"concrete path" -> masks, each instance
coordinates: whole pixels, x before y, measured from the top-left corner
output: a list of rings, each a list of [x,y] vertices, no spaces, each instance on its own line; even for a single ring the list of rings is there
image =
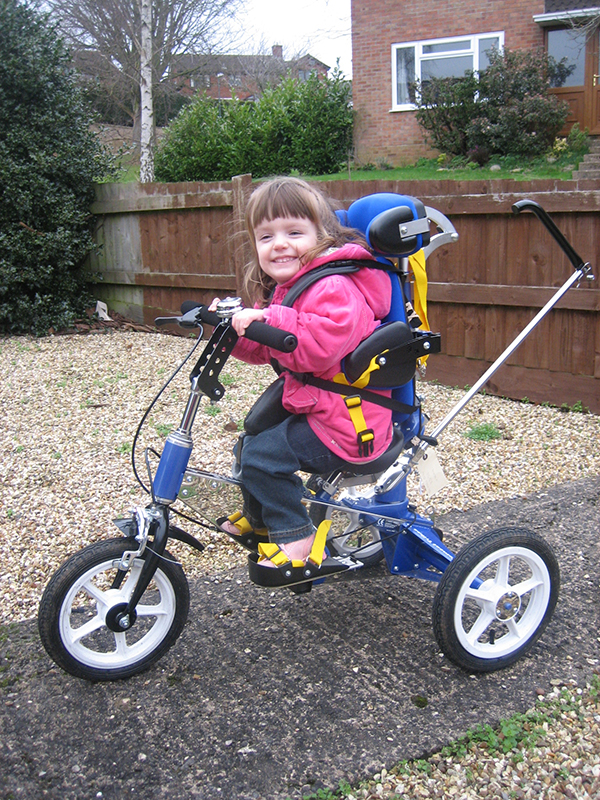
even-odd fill
[[[543,534],[555,548],[561,565],[562,589],[555,617],[532,653],[512,668],[488,675],[469,675],[446,661],[434,643],[430,617],[435,584],[390,576],[382,566],[367,576],[328,583],[301,597],[284,590],[273,594],[250,584],[244,571],[231,572],[224,581],[194,581],[189,621],[180,640],[159,664],[140,676],[114,684],[90,684],[66,675],[52,664],[40,645],[34,620],[0,629],[0,798],[67,800],[142,798],[146,800],[247,800],[295,798],[323,787],[335,788],[342,778],[352,783],[400,760],[427,755],[478,723],[490,723],[534,705],[537,689],[549,689],[552,680],[585,682],[600,658],[598,596],[600,478],[566,484],[529,498],[488,504],[464,513],[452,513],[439,521],[453,550],[485,528],[525,525]]]

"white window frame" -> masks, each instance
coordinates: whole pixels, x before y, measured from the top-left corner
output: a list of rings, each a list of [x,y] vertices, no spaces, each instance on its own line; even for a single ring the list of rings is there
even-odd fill
[[[498,38],[500,52],[504,47],[504,31],[494,31],[483,33],[434,39],[397,43],[392,44],[391,49],[392,73],[392,112],[401,111],[414,111],[417,107],[412,103],[397,103],[398,92],[397,79],[397,50],[414,48],[415,66],[414,80],[421,80],[421,65],[433,59],[443,57],[458,57],[471,56],[473,60],[473,68],[474,72],[479,72],[479,44],[481,40],[491,38]],[[426,53],[423,51],[427,46],[452,44],[466,41],[467,47],[446,52]]]

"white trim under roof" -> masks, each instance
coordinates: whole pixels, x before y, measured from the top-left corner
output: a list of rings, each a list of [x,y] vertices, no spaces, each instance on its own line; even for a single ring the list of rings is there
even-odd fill
[[[533,21],[543,27],[551,26],[560,23],[568,22],[574,20],[583,19],[595,16],[600,15],[600,7],[592,7],[584,9],[559,11],[547,14],[533,15]]]

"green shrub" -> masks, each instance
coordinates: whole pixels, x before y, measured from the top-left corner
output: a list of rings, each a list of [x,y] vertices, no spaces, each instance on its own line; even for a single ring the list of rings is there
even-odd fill
[[[70,67],[70,58],[56,32],[45,19],[16,0],[0,0],[0,174],[0,330],[4,332],[29,332],[40,334],[70,324],[84,309],[88,298],[82,264],[92,247],[90,205],[94,198],[93,182],[106,174],[111,158],[89,131],[90,116]]]
[[[432,145],[443,152],[458,156],[472,156],[480,163],[489,155],[504,156],[508,155],[531,156],[543,154],[552,144],[568,116],[568,106],[549,93],[550,80],[554,75],[564,73],[564,67],[540,51],[510,51],[506,49],[501,53],[494,51],[488,53],[490,65],[482,74],[467,73],[464,78],[445,78],[432,80],[420,85],[417,95],[417,120],[428,135]]]
[[[155,161],[156,178],[163,181],[228,180],[235,174],[252,173],[256,178],[295,171],[306,174],[326,174],[336,171],[345,163],[352,141],[352,111],[350,105],[350,87],[337,69],[329,79],[313,75],[303,82],[288,78],[254,102],[231,101],[218,102],[201,95],[173,121],[157,151]]]

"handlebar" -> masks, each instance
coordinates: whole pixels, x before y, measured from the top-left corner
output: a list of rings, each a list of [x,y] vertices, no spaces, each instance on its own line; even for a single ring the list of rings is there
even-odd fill
[[[513,213],[516,214],[528,210],[534,213],[550,233],[566,255],[576,270],[580,270],[585,266],[584,262],[571,245],[542,206],[530,199],[524,199],[514,203],[512,207]]]
[[[297,339],[295,335],[262,322],[254,321],[248,327],[245,333],[245,337],[258,343],[282,352],[291,352],[297,347]],[[192,328],[199,327],[201,322],[215,327],[225,321],[218,313],[207,310],[209,306],[197,304],[193,301],[185,301],[181,306],[182,315],[178,317],[168,317],[154,319],[157,326],[174,323],[183,327]]]

